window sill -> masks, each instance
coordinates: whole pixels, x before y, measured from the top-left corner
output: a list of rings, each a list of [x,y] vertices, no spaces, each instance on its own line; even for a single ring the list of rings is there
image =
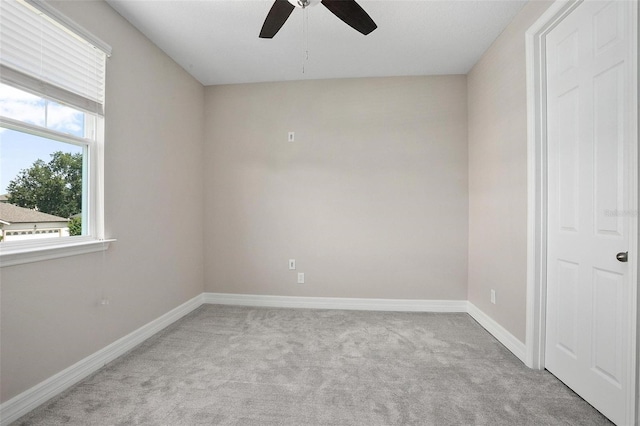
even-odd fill
[[[114,239],[98,240],[91,238],[87,239],[77,240],[54,244],[29,244],[4,247],[0,247],[0,267],[5,267],[60,258],[102,251],[107,250],[111,242],[117,241]]]

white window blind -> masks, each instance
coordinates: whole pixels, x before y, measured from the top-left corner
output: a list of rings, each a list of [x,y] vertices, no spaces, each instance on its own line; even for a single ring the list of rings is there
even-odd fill
[[[0,81],[39,93],[89,112],[103,114],[106,58],[111,49],[105,43],[92,43],[80,34],[85,31],[78,25],[67,25],[70,21],[45,3],[37,1],[1,0],[0,6]],[[65,26],[59,23],[63,18]],[[75,32],[71,29],[81,30]]]

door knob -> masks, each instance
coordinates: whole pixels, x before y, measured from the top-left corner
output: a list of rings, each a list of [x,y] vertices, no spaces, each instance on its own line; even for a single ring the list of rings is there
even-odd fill
[[[619,262],[627,262],[628,260],[628,252],[619,252],[621,253],[617,253],[616,258]]]

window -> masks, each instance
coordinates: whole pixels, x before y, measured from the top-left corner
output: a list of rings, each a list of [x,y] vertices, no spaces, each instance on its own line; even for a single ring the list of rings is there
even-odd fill
[[[109,242],[104,238],[103,215],[103,179],[104,103],[106,59],[110,54],[110,47],[45,3],[37,0],[0,0],[0,133],[0,267],[105,249]]]

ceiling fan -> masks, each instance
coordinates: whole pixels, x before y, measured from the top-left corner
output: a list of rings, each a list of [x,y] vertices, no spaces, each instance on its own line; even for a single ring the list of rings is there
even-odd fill
[[[283,25],[296,7],[305,8],[310,5],[314,5],[320,2],[335,15],[344,22],[356,30],[365,35],[370,33],[378,27],[370,16],[357,4],[355,0],[275,0],[265,20],[259,36],[261,38],[273,38]]]

